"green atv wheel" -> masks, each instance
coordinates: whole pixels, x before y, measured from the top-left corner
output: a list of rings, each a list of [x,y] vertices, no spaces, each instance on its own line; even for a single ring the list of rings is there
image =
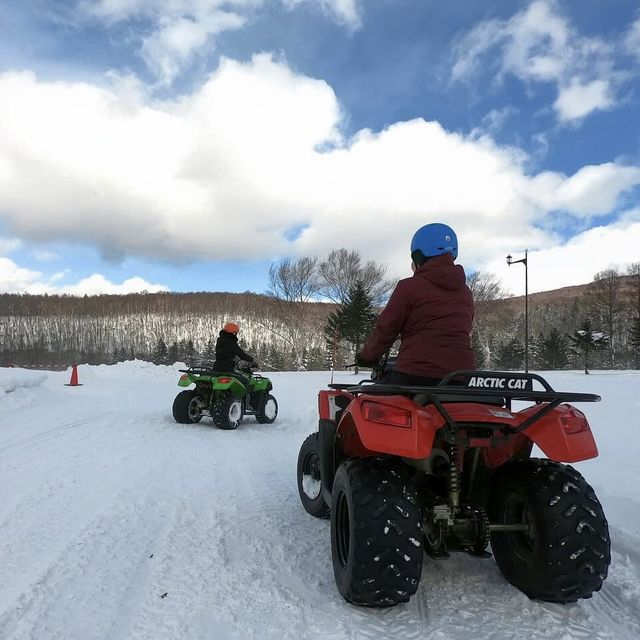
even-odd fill
[[[244,414],[243,399],[230,393],[218,401],[211,409],[211,414],[214,424],[221,429],[230,430],[236,429],[242,421]]]
[[[259,409],[256,414],[256,419],[258,423],[265,424],[270,424],[274,422],[278,414],[278,405],[274,396],[270,394],[266,394],[262,401]]]
[[[204,405],[202,400],[195,390],[186,390],[179,393],[174,400],[172,411],[175,421],[182,424],[190,424],[200,422]]]

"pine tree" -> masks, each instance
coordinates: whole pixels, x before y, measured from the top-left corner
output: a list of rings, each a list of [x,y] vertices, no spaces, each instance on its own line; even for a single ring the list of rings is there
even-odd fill
[[[282,371],[284,368],[284,357],[282,352],[273,344],[272,344],[269,351],[269,355],[268,360],[270,368],[276,371]]]
[[[518,339],[514,337],[508,343],[501,345],[498,349],[497,364],[499,368],[510,370],[518,370],[523,368],[524,358],[524,346]]]
[[[332,336],[334,341],[336,335],[351,347],[354,358],[359,351],[375,324],[377,316],[374,310],[371,297],[360,280],[349,291],[346,302],[334,312],[330,316],[325,329],[325,336]],[[358,373],[357,365],[354,373]]]
[[[340,322],[340,307],[330,314],[324,327],[324,331],[326,350],[326,358],[325,363],[328,369],[335,369],[339,360],[339,346],[341,337],[339,324]]]
[[[162,338],[159,338],[154,349],[152,356],[152,362],[157,365],[163,364],[167,363],[168,350],[166,344]]]
[[[187,366],[194,366],[198,358],[198,355],[196,350],[192,339],[186,340],[183,357],[183,360]]]
[[[544,336],[541,333],[537,336],[529,336],[529,365],[530,369],[541,369],[545,368],[543,362],[543,356],[542,356]]]
[[[207,342],[203,353],[202,354],[202,358],[203,364],[211,366],[215,360],[215,340],[211,337]]]
[[[589,354],[607,347],[608,343],[608,337],[601,332],[593,331],[591,321],[587,319],[582,322],[579,329],[575,331],[573,335],[568,336],[571,343],[571,351],[584,359],[584,373],[589,375],[588,364]]]
[[[639,370],[640,366],[640,315],[633,317],[631,326],[628,333],[629,344],[633,350],[634,367]]]
[[[544,369],[560,369],[565,367],[568,363],[568,346],[567,339],[562,335],[558,329],[554,328],[546,335],[542,337],[540,343],[540,358],[541,364]]]
[[[176,363],[176,362],[180,360],[180,356],[178,343],[174,341],[168,349],[166,361],[167,364],[172,365]]]

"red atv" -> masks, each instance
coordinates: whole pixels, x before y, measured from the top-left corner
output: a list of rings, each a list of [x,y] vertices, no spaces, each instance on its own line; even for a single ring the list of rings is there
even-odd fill
[[[557,392],[539,375],[507,372],[455,371],[435,387],[399,386],[364,381],[356,385],[333,384],[319,392],[319,430],[303,442],[298,459],[297,476],[300,499],[306,511],[317,518],[331,518],[331,546],[335,579],[341,595],[351,603],[381,608],[408,601],[417,590],[423,566],[423,551],[435,558],[447,557],[450,551],[462,551],[486,557],[489,543],[499,568],[508,581],[530,597],[550,602],[565,603],[588,597],[601,588],[610,564],[610,544],[607,521],[594,491],[574,468],[566,464],[597,457],[597,448],[585,414],[565,402],[596,402],[601,398],[594,394]],[[535,443],[548,459],[530,458]],[[512,401],[527,401],[526,408],[512,409]]]

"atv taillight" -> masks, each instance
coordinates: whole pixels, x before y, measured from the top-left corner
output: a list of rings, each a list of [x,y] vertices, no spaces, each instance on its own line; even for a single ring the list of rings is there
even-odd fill
[[[411,413],[406,410],[397,408],[382,404],[371,402],[362,402],[362,413],[365,419],[370,421],[394,426],[411,428]]]
[[[584,414],[575,408],[571,408],[562,415],[560,419],[563,428],[566,434],[569,435],[578,433],[589,430],[588,423]]]
[[[220,377],[222,378],[218,378],[217,382],[219,383],[226,384],[231,382],[232,380],[232,378],[228,377]]]

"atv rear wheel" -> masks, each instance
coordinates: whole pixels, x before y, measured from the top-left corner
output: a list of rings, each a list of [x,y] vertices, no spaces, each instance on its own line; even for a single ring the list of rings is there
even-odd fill
[[[417,590],[422,570],[423,556],[421,518],[415,485],[403,464],[381,458],[348,459],[339,466],[333,485],[331,512],[331,542],[334,573],[338,589],[345,599],[354,604],[376,607],[388,607],[407,601]]]
[[[301,446],[299,453],[297,467],[297,482],[300,499],[305,510],[311,515],[318,518],[329,518],[330,509],[323,497],[321,477],[318,438],[318,433],[313,433],[307,437]]]
[[[233,430],[237,428],[243,419],[244,412],[243,399],[232,394],[226,395],[213,405],[211,409],[211,415],[215,425],[222,429],[229,430]]]
[[[175,421],[182,424],[187,424],[196,423],[201,421],[204,404],[202,400],[195,390],[184,390],[177,395],[173,402],[172,411]]]
[[[256,415],[257,422],[263,424],[269,424],[274,422],[278,414],[278,405],[274,396],[270,394],[265,394]]]
[[[607,523],[601,506],[593,490],[576,470],[569,466],[548,460],[533,459],[510,463],[496,473],[489,505],[490,523],[527,525],[528,529],[521,531],[491,533],[491,547],[500,570],[508,581],[531,598],[560,603],[574,602],[581,598],[587,598],[600,589],[607,574],[610,561],[610,543]]]

